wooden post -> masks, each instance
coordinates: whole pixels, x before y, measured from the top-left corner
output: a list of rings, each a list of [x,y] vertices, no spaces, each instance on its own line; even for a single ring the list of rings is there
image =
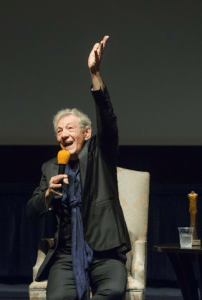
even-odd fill
[[[193,245],[201,245],[201,240],[199,240],[197,236],[196,221],[197,205],[197,200],[198,194],[196,194],[193,190],[189,195],[188,193],[189,203],[190,220],[190,227],[194,227],[193,241]]]

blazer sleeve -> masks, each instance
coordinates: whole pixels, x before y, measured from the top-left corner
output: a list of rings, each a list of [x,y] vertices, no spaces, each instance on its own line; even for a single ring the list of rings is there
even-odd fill
[[[39,187],[37,187],[33,193],[32,198],[28,201],[26,209],[26,214],[28,218],[32,220],[37,219],[43,216],[44,213],[48,211],[48,206],[45,199],[45,193],[48,187],[47,180],[45,174],[45,164],[43,164],[42,169],[42,175]]]
[[[110,162],[116,164],[118,155],[118,135],[117,118],[114,112],[108,91],[105,86],[103,92],[101,89],[97,91],[91,91],[94,98],[96,109],[97,130],[98,144],[99,149],[106,159]]]

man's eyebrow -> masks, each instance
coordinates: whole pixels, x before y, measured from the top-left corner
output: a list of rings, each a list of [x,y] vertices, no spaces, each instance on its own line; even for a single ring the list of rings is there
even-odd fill
[[[66,126],[73,123],[74,122],[70,122],[65,125]],[[59,128],[63,128],[60,126],[56,127]]]

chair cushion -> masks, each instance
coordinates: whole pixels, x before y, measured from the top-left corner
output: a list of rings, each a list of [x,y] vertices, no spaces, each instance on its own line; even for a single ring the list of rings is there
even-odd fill
[[[143,283],[135,279],[128,273],[127,285],[126,286],[126,291],[138,290],[142,290],[144,287],[144,285],[142,284]]]
[[[47,286],[47,280],[43,281],[36,282],[38,281],[34,281],[29,285],[29,289],[34,290],[46,290]]]

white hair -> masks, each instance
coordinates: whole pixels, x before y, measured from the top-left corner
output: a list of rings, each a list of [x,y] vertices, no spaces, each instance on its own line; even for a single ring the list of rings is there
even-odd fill
[[[89,126],[91,129],[91,121],[87,115],[75,108],[71,109],[63,109],[57,112],[57,113],[53,118],[53,124],[55,133],[57,134],[57,124],[59,120],[63,117],[67,115],[75,115],[78,119],[78,121],[80,125],[82,132],[86,132],[85,131]]]

